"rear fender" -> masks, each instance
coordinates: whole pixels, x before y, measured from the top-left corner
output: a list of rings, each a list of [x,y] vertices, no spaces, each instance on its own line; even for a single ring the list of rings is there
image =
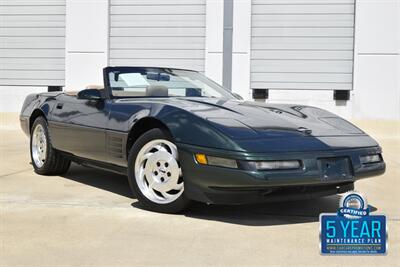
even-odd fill
[[[25,134],[29,136],[31,127],[36,117],[43,115],[48,121],[50,119],[51,111],[54,105],[55,101],[55,96],[48,96],[37,94],[31,94],[26,97],[21,110],[20,117],[20,121],[21,127]]]

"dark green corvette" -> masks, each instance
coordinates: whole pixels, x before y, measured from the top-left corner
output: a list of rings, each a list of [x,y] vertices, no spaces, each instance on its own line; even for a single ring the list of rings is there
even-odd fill
[[[177,69],[142,67],[106,67],[104,71],[104,86],[93,87],[74,93],[46,93],[30,95],[26,98],[20,117],[22,129],[31,137],[31,156],[34,169],[39,174],[60,174],[67,171],[72,161],[88,166],[96,167],[128,175],[131,187],[141,204],[148,209],[163,212],[178,212],[187,207],[191,200],[209,203],[236,204],[316,197],[344,192],[353,189],[355,180],[384,173],[385,166],[379,145],[361,130],[336,115],[315,107],[292,105],[271,105],[244,101],[197,72]]]

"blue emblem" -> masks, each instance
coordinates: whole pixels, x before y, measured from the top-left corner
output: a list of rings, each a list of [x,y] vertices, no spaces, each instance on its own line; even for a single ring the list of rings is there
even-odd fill
[[[338,214],[339,216],[343,216],[350,219],[360,218],[360,217],[369,215],[369,210],[366,198],[362,195],[360,193],[354,192],[349,192],[342,196],[342,197],[340,201],[339,209],[338,210]]]
[[[383,215],[371,215],[366,198],[361,194],[355,191],[344,194],[340,200],[339,207],[337,213],[326,213],[320,215],[320,240],[321,254],[387,254],[387,244],[386,217]]]

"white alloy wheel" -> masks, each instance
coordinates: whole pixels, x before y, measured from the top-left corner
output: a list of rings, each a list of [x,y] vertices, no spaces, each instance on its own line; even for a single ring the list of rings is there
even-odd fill
[[[44,164],[46,160],[47,152],[47,140],[46,135],[44,129],[42,125],[38,124],[34,129],[32,135],[31,149],[32,153],[32,157],[35,165],[39,168],[41,168]]]
[[[157,139],[148,142],[141,148],[136,158],[135,165],[135,176],[136,182],[141,192],[146,198],[155,203],[162,204],[168,204],[178,199],[182,195],[184,188],[181,169],[178,162],[178,152],[176,147],[172,142],[162,139]]]

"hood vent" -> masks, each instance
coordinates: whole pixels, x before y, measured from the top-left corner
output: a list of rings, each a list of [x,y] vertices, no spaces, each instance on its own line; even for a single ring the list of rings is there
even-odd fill
[[[312,130],[309,129],[304,127],[301,127],[297,128],[297,131],[303,133],[307,135],[311,135],[312,134]]]

